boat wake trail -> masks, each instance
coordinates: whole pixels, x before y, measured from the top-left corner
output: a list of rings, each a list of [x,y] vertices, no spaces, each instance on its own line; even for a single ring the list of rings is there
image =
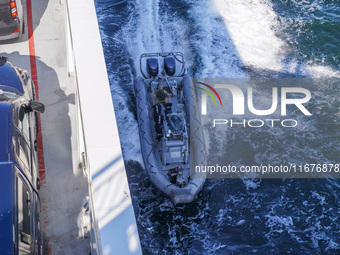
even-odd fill
[[[279,28],[279,24],[277,15],[274,11],[269,0],[256,0],[252,1],[242,0],[238,1],[216,0],[214,2],[217,11],[223,20],[225,26],[229,33],[233,43],[244,65],[253,67],[257,69],[265,69],[279,71],[282,69],[281,59],[282,57],[282,52],[285,45],[284,41],[280,39],[276,36],[276,32]]]
[[[188,52],[186,36],[186,24],[181,18],[174,14],[169,14],[166,2],[155,0],[149,0],[145,1],[141,0],[136,0],[135,5],[134,12],[130,17],[129,23],[124,27],[122,29],[123,35],[127,44],[127,48],[131,56],[134,60],[134,67],[139,71],[139,56],[144,53],[163,52]]]

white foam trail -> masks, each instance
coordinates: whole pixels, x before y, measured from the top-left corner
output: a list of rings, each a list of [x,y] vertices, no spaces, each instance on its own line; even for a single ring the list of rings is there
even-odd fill
[[[340,72],[337,70],[332,69],[331,67],[325,66],[315,65],[311,63],[306,65],[306,73],[310,75],[311,77],[316,78],[331,78],[329,77],[336,78],[340,78]]]
[[[122,34],[127,45],[128,51],[133,59],[136,70],[139,74],[139,56],[144,53],[163,52],[170,52],[179,51],[184,54],[187,66],[191,66],[191,56],[186,33],[186,23],[174,14],[169,15],[166,13],[160,11],[159,0],[136,0],[136,5],[128,23],[122,28]]]
[[[282,49],[286,43],[276,36],[275,31],[279,26],[278,18],[272,7],[270,2],[266,0],[214,0],[216,10],[222,17],[229,33],[241,59],[245,65],[255,66],[257,68],[278,71],[282,69]]]
[[[161,51],[160,39],[159,30],[159,0],[147,0],[149,1],[141,0],[136,1],[138,7],[139,13],[138,11],[139,25],[137,31],[139,35],[137,35],[141,38],[142,46],[140,49],[144,52],[148,52]]]
[[[319,78],[340,78],[340,71],[336,70],[331,67],[324,65],[320,65],[314,64],[311,60],[306,63],[298,64],[298,60],[296,59],[292,59],[292,60],[285,63],[284,72],[288,73],[297,74],[298,74],[304,77]]]
[[[195,21],[194,26],[194,34],[191,38],[191,43],[194,47],[199,57],[200,62],[196,77],[205,78],[230,77],[231,78],[246,77],[246,74],[241,69],[242,64],[233,43],[225,26],[219,15],[215,10],[209,1],[205,2],[206,1],[197,2],[195,1],[188,12]]]
[[[123,37],[121,38],[124,42],[130,55],[134,61],[134,66],[137,72],[139,72],[139,58],[141,54],[151,52],[158,52],[162,51],[160,34],[159,31],[159,7],[158,0],[136,0],[134,8],[129,18],[129,21],[122,27],[120,32],[118,34]]]

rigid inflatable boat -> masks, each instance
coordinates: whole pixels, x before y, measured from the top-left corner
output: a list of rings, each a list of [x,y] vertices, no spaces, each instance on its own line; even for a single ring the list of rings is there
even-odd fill
[[[192,201],[202,188],[206,178],[206,173],[190,171],[190,164],[202,166],[206,165],[206,154],[202,128],[200,122],[200,114],[197,105],[195,87],[190,85],[190,79],[185,70],[184,58],[182,53],[176,52],[174,53],[152,53],[142,54],[140,58],[140,70],[142,77],[138,77],[134,83],[139,131],[143,159],[147,173],[152,182],[162,193],[171,198],[174,203],[188,203]]]

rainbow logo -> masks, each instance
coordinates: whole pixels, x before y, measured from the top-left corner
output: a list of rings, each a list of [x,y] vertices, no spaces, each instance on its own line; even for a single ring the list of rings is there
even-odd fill
[[[207,87],[208,88],[216,95],[219,100],[219,101],[222,107],[222,102],[220,97],[216,90],[211,86],[207,84],[201,82],[197,82],[200,84]],[[213,100],[215,104],[216,106],[217,104],[217,103],[212,93],[208,90],[207,89],[198,87],[201,91],[202,90],[208,94]]]

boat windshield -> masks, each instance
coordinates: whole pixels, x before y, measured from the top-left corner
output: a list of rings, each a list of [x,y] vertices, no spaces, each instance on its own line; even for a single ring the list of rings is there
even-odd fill
[[[17,89],[3,85],[0,85],[0,101],[11,101],[21,96],[22,95]]]

